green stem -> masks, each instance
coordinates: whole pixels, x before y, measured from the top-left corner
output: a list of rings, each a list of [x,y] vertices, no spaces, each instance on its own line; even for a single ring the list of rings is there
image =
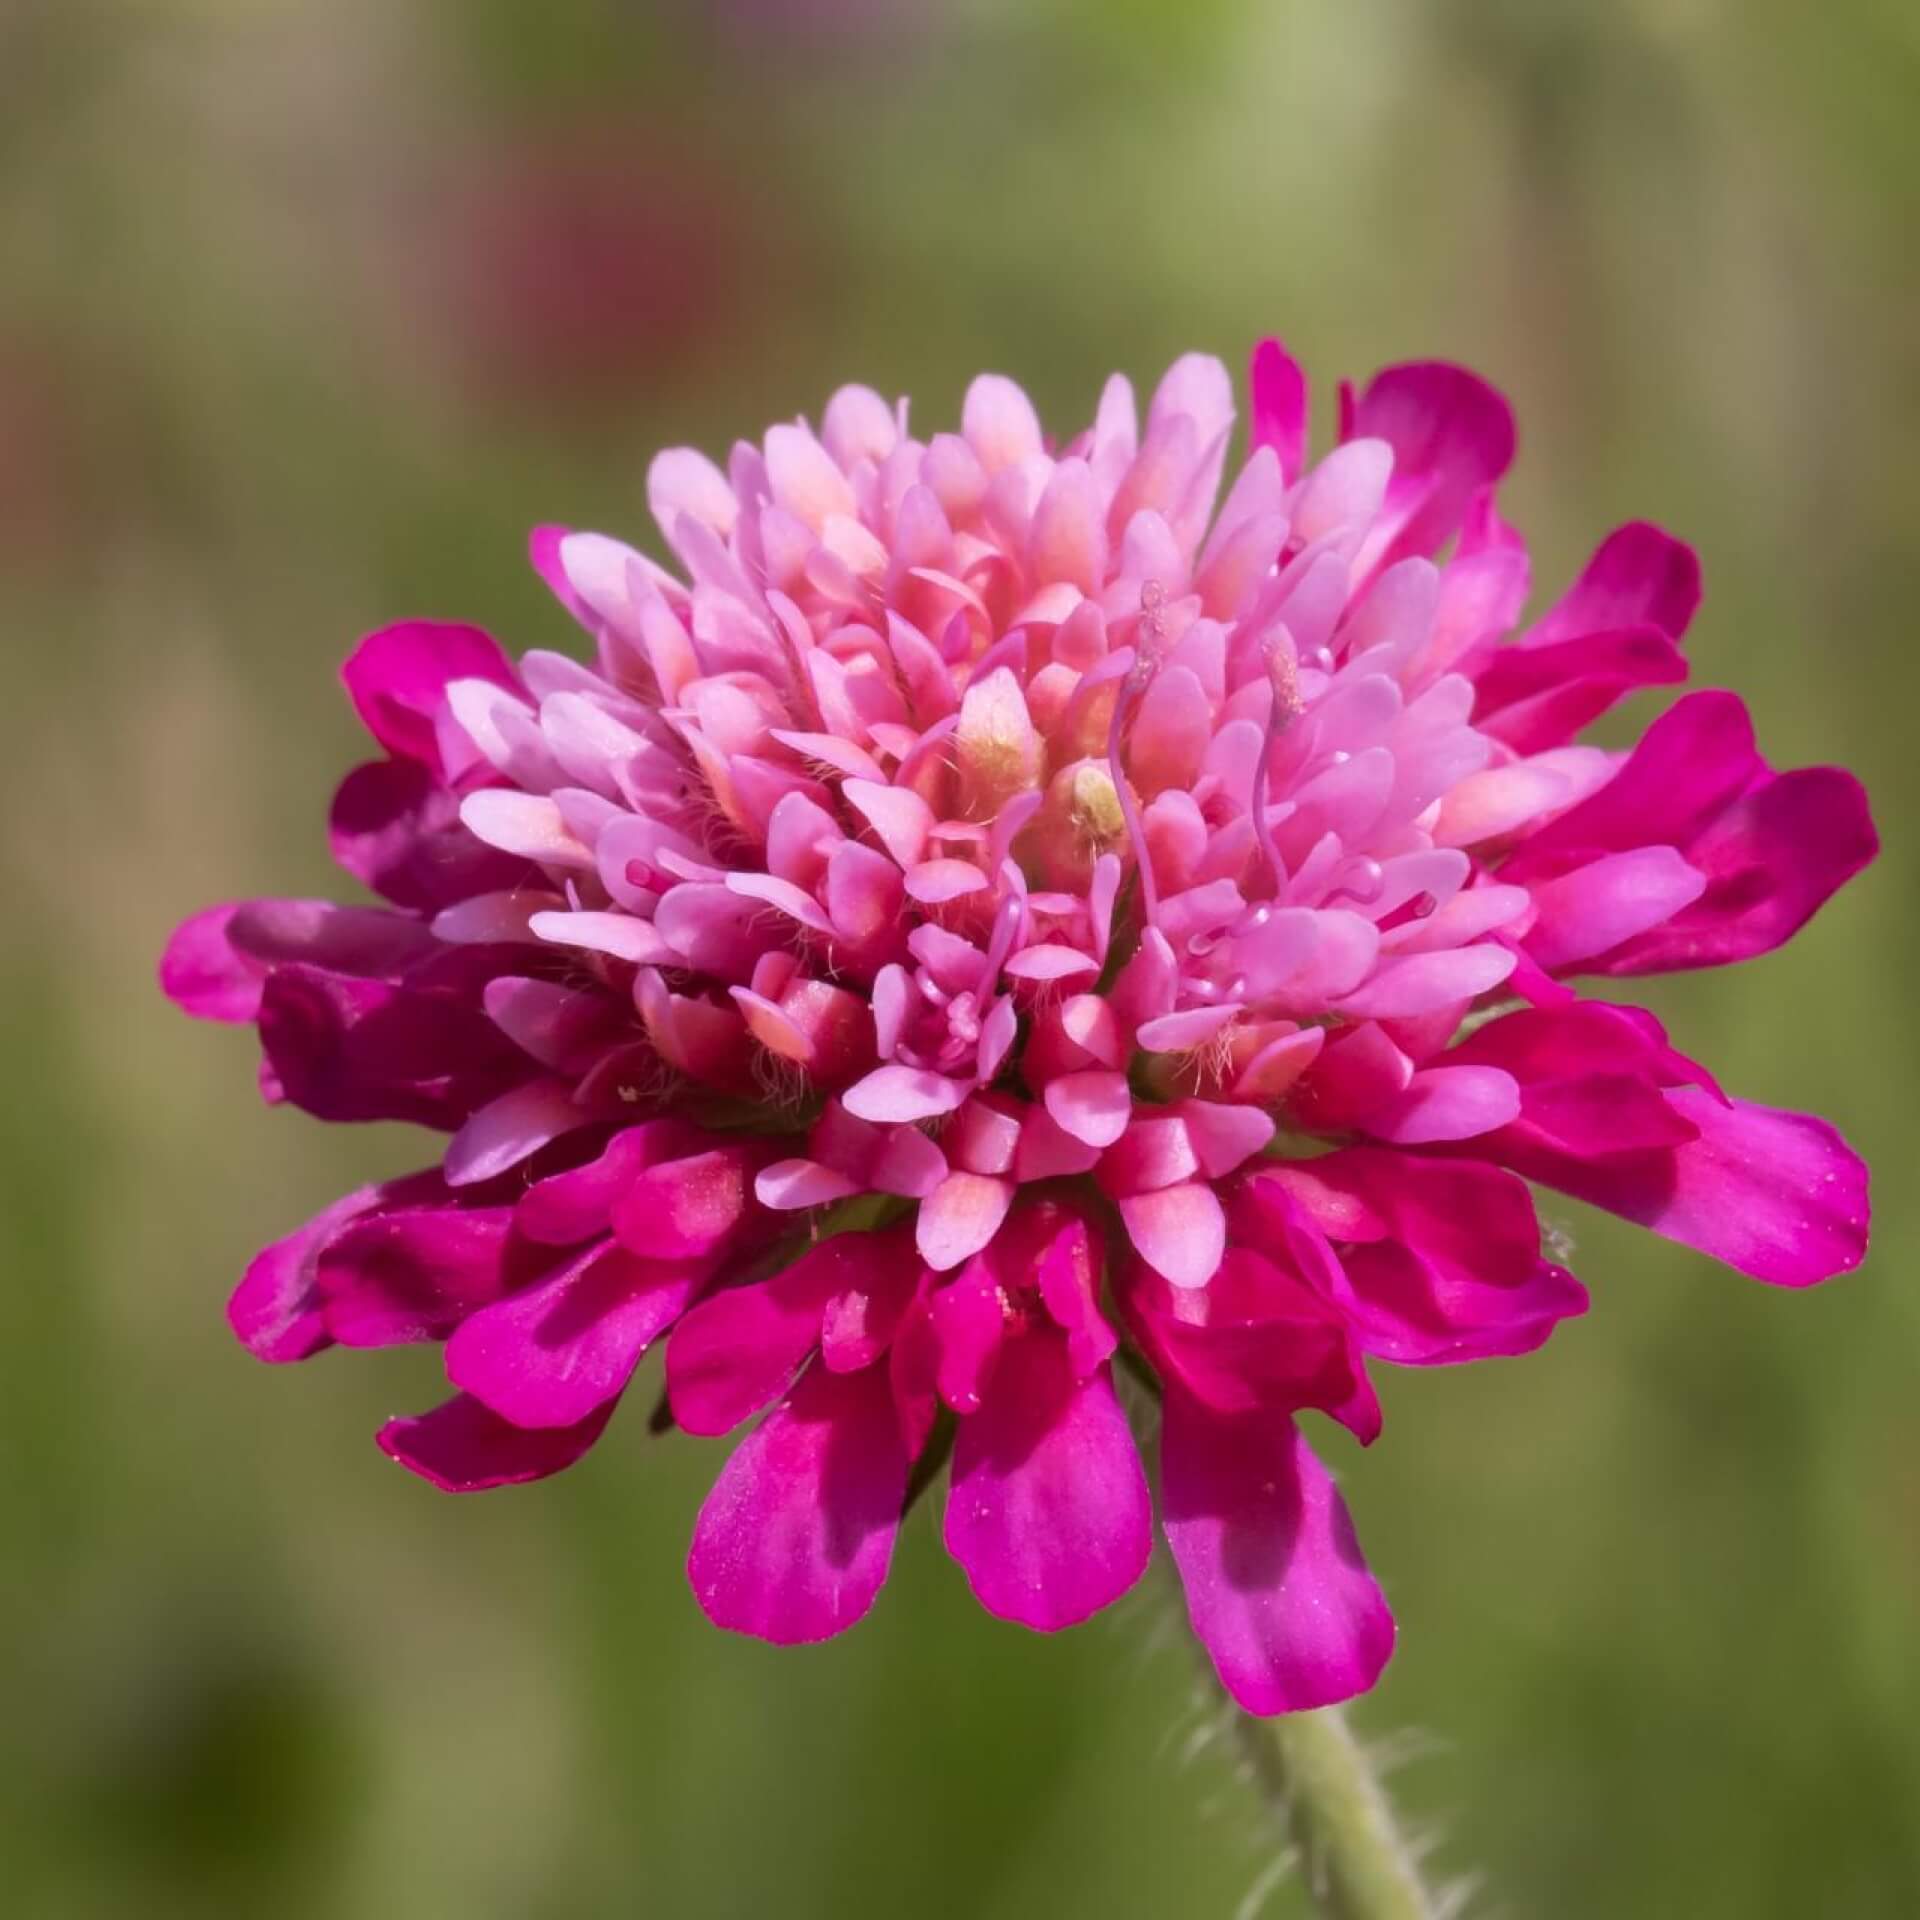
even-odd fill
[[[1208,1658],[1196,1648],[1207,1685],[1217,1693],[1262,1800],[1297,1859],[1311,1901],[1325,1920],[1440,1920],[1454,1903],[1437,1903],[1426,1888],[1376,1772],[1337,1707],[1266,1717],[1250,1716],[1225,1692]],[[1156,1429],[1162,1402],[1161,1386],[1140,1354],[1123,1344],[1116,1358],[1137,1399],[1136,1417]],[[1184,1625],[1185,1603],[1169,1561],[1155,1559]]]
[[[1388,1799],[1339,1707],[1259,1719],[1231,1707],[1236,1737],[1266,1805],[1284,1825],[1299,1858],[1303,1880],[1319,1912],[1333,1920],[1433,1920],[1436,1910],[1397,1827]]]

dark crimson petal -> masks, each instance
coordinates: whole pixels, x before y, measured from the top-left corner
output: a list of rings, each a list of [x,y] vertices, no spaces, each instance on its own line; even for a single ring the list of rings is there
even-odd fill
[[[438,721],[445,707],[445,687],[455,679],[481,678],[517,693],[522,690],[516,673],[496,641],[477,627],[410,620],[378,630],[364,637],[341,669],[342,680],[360,718],[372,736],[392,755],[421,763],[443,779],[447,776],[438,736]]]
[[[606,1426],[616,1402],[610,1401],[574,1427],[525,1430],[509,1424],[463,1393],[424,1414],[392,1420],[376,1435],[378,1445],[391,1457],[444,1492],[468,1493],[541,1479],[571,1466],[593,1446]]]
[[[314,1276],[328,1331],[341,1345],[379,1347],[445,1338],[472,1311],[496,1299],[533,1270],[523,1250],[517,1257],[511,1241],[512,1209],[507,1207],[461,1207],[444,1202],[439,1205],[387,1208],[351,1220],[319,1247]]]
[[[910,1469],[884,1367],[838,1375],[817,1364],[802,1376],[776,1410],[733,1452],[699,1515],[688,1563],[689,1579],[702,1610],[719,1626],[783,1645],[826,1640],[866,1614],[887,1577]]]
[[[314,1285],[317,1251],[335,1231],[381,1201],[383,1188],[365,1187],[342,1197],[290,1234],[268,1246],[252,1259],[228,1304],[228,1319],[239,1342],[258,1358],[275,1364],[303,1360],[333,1344]]]
[[[1161,1483],[1164,1528],[1186,1592],[1189,1617],[1230,1695],[1247,1711],[1261,1715],[1323,1707],[1365,1691],[1374,1684],[1392,1652],[1395,1623],[1362,1555],[1344,1501],[1287,1416],[1268,1412],[1229,1418],[1208,1411],[1174,1387],[1166,1395]]]
[[[258,1012],[265,969],[234,948],[228,938],[230,922],[246,903],[229,903],[206,908],[181,923],[171,936],[160,963],[158,977],[163,993],[192,1017],[230,1023],[250,1023]]]
[[[263,991],[258,1021],[263,1051],[287,1099],[325,1121],[397,1120],[452,1130],[484,1103],[534,1075],[534,1064],[489,1021],[478,1006],[457,997],[339,975],[301,964],[275,968]]]
[[[256,900],[239,906],[227,927],[227,937],[235,949],[262,965],[307,964],[329,972],[369,979],[395,981],[440,951],[441,945],[419,919],[377,908],[340,905],[321,900]]]
[[[946,1546],[965,1571],[977,1599],[993,1614],[1044,1632],[1078,1624],[1128,1591],[1144,1571],[1151,1553],[1151,1512],[1146,1477],[1107,1367],[1076,1380],[1065,1337],[1049,1326],[1004,1340],[981,1410],[959,1419],[944,1528]]]
[[[1830,767],[1805,769],[1768,777],[1731,805],[1685,849],[1688,862],[1708,876],[1706,892],[1661,924],[1582,964],[1581,971],[1620,976],[1729,964],[1771,951],[1788,941],[1841,886],[1875,860],[1879,843],[1864,789],[1850,773]]]
[[[459,799],[429,766],[409,759],[395,758],[363,764],[349,773],[335,792],[328,823],[331,852],[342,869],[398,906],[433,912],[482,893],[548,886],[544,876],[531,864],[486,845],[459,823]]]

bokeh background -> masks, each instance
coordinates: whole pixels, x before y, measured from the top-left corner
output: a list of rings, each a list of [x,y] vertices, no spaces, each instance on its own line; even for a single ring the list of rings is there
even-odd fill
[[[1776,1295],[1565,1205],[1597,1310],[1528,1362],[1386,1381],[1387,1438],[1365,1458],[1324,1432],[1402,1622],[1402,1648],[1362,1727],[1428,1737],[1397,1786],[1448,1871],[1483,1873],[1488,1916],[1909,1916],[1920,1912],[1920,1210],[1915,1209],[1914,810],[1920,771],[1920,15],[1904,0],[922,0],[539,0],[8,0],[0,6],[0,641],[8,666],[0,838],[8,927],[0,946],[0,1904],[25,1920],[923,1916],[1234,1916],[1266,1859],[1244,1793],[1194,1720],[1191,1666],[1146,1602],[1051,1642],[986,1619],[918,1515],[877,1614],[835,1646],[781,1654],[710,1631],[684,1587],[683,1541],[720,1451],[623,1423],[582,1468],[536,1489],[450,1502],[390,1468],[369,1442],[380,1418],[437,1398],[435,1355],[415,1350],[270,1371],[230,1343],[220,1307],[246,1255],[349,1184],[417,1162],[398,1131],[329,1129],[255,1105],[248,1036],[189,1027],[157,999],[151,966],[172,921],[211,898],[333,889],[321,828],[331,782],[359,751],[333,667],[362,630],[416,612],[486,623],[515,646],[571,644],[521,556],[538,519],[643,533],[643,463],[660,443],[725,444],[860,377],[945,419],[979,367],[1022,376],[1056,425],[1078,426],[1106,374],[1281,331],[1324,380],[1431,353],[1477,365],[1515,396],[1524,446],[1507,498],[1551,590],[1619,519],[1656,516],[1700,543],[1710,594],[1691,646],[1699,679],[1743,688],[1776,760],[1847,759],[1874,788],[1888,854],[1787,953],[1657,988],[1653,1003],[1743,1093],[1837,1115],[1879,1166],[1880,1232],[1867,1268],[1810,1297]]]

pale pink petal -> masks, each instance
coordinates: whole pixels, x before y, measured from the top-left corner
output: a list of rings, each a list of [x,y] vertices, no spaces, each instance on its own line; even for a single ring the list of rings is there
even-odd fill
[[[1519,1116],[1520,1089],[1510,1074],[1490,1067],[1444,1065],[1415,1073],[1403,1092],[1365,1117],[1365,1130],[1378,1138],[1405,1145],[1468,1139],[1505,1125]]]
[[[971,1090],[970,1083],[928,1070],[896,1063],[882,1066],[848,1088],[841,1097],[846,1110],[858,1118],[878,1123],[910,1122],[937,1117],[956,1110]]]
[[[1340,1010],[1358,1018],[1383,1019],[1415,1016],[1448,1005],[1469,1001],[1501,984],[1511,974],[1516,963],[1515,954],[1501,946],[1485,945],[1383,961],[1365,987],[1339,1001]]]
[[[892,1127],[869,1169],[868,1182],[872,1190],[921,1201],[928,1197],[948,1175],[947,1158],[935,1142],[911,1126]]]
[[[1606,952],[1637,935],[1657,927],[1697,900],[1707,887],[1707,877],[1670,846],[1650,846],[1600,857],[1558,878],[1532,884],[1530,891],[1538,917],[1524,938],[1528,953],[1542,967],[1557,971]]]
[[[852,777],[844,782],[841,790],[850,806],[865,820],[902,870],[916,866],[923,857],[928,835],[934,824],[934,815],[923,799],[912,790]]]
[[[555,803],[543,795],[490,787],[467,796],[460,804],[460,820],[476,838],[502,851],[552,867],[578,871],[592,871],[593,855],[567,828]]]
[[[535,937],[550,944],[574,947],[605,954],[638,965],[679,965],[680,956],[654,923],[621,913],[593,911],[548,911],[531,914],[527,927]]]
[[[755,1193],[762,1206],[788,1212],[826,1204],[855,1195],[861,1188],[842,1173],[805,1159],[787,1159],[772,1164],[756,1176]]]
[[[1100,965],[1092,956],[1072,947],[1057,943],[1042,943],[1015,951],[1008,957],[1003,970],[1010,978],[1046,983],[1097,973]]]
[[[801,425],[782,425],[770,428],[764,440],[768,476],[776,503],[818,532],[831,514],[856,515],[858,505],[851,486],[838,464],[807,428]]]
[[[443,1161],[444,1176],[451,1187],[465,1186],[488,1180],[523,1162],[548,1143],[585,1123],[588,1117],[574,1101],[572,1085],[564,1080],[534,1080],[499,1096],[471,1116],[449,1142]]]
[[[916,1240],[922,1259],[936,1272],[950,1271],[989,1243],[1006,1217],[1016,1189],[1010,1180],[954,1170],[921,1202],[916,1221]]]
[[[1203,1175],[1210,1180],[1221,1180],[1270,1143],[1277,1128],[1272,1117],[1252,1107],[1237,1104],[1188,1099],[1178,1102],[1174,1110],[1186,1127]]]
[[[1126,1130],[1133,1111],[1132,1095],[1125,1073],[1097,1069],[1067,1074],[1048,1083],[1043,1095],[1047,1112],[1063,1131],[1092,1148],[1105,1148],[1117,1141]]]
[[[679,518],[686,513],[701,521],[723,540],[731,536],[740,507],[728,479],[705,455],[689,447],[665,449],[654,457],[648,470],[646,488],[649,509],[663,536],[671,542]]]
[[[970,384],[963,403],[962,430],[967,443],[989,476],[1020,464],[1043,451],[1042,428],[1031,401],[1018,385],[1001,375],[981,375]]]
[[[1189,1181],[1120,1199],[1119,1207],[1136,1252],[1174,1287],[1193,1288],[1205,1285],[1219,1266],[1225,1247],[1225,1219],[1220,1203],[1210,1188]]]

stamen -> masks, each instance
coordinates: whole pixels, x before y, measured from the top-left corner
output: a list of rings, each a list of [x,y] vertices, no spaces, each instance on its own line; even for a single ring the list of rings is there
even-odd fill
[[[1275,742],[1304,711],[1291,641],[1283,629],[1270,636],[1263,650],[1272,696],[1267,729],[1255,771],[1251,811],[1254,837],[1269,870],[1273,897],[1278,899],[1285,891],[1289,878],[1268,818],[1270,787],[1270,761]]]
[[[1320,903],[1322,907],[1330,907],[1340,899],[1350,899],[1360,906],[1370,905],[1377,901],[1385,884],[1384,871],[1376,860],[1362,856],[1351,863],[1356,876],[1329,890]]]
[[[1263,649],[1266,668],[1273,696],[1268,726],[1270,738],[1284,732],[1304,711],[1304,702],[1300,692],[1297,666],[1289,638],[1283,630],[1271,635]]]
[[[1145,925],[1158,926],[1159,903],[1150,854],[1141,819],[1122,766],[1121,745],[1127,724],[1161,664],[1159,646],[1164,637],[1164,587],[1156,580],[1148,580],[1141,588],[1141,613],[1136,632],[1134,660],[1115,700],[1106,748],[1109,768],[1139,878],[1142,912]]]

